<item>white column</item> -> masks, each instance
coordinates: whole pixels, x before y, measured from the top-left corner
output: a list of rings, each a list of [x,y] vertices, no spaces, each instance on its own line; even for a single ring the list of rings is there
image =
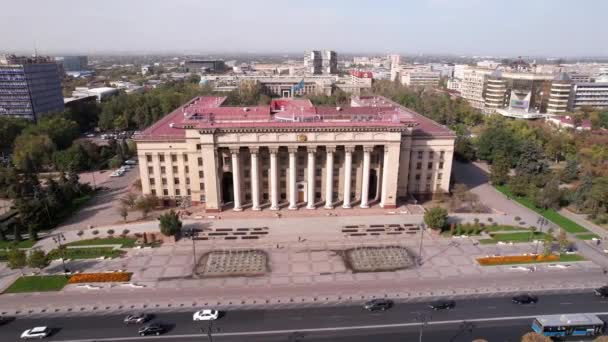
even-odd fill
[[[344,173],[344,192],[343,197],[344,199],[342,207],[347,209],[352,207],[350,204],[351,200],[351,190],[352,168],[352,153],[354,150],[354,146],[345,146],[345,150]]]
[[[252,210],[258,211],[261,210],[259,200],[259,181],[258,166],[259,168],[258,157],[259,149],[257,148],[250,147],[251,165],[251,183],[252,205]]]
[[[333,156],[335,151],[335,147],[326,146],[326,187],[325,198],[326,202],[325,205],[325,209],[333,209]]]
[[[381,191],[381,198],[380,205],[383,209],[386,204],[388,195],[389,171],[389,164],[388,166],[389,158],[389,149],[387,145],[384,146],[383,161],[382,168]]]
[[[277,162],[277,158],[278,148],[276,147],[269,148],[270,154],[270,171],[271,201],[271,205],[270,210],[279,210],[278,199],[278,177]]]
[[[231,155],[232,169],[233,183],[234,211],[240,211],[242,210],[240,194],[241,187],[240,184],[240,179],[239,156],[239,148],[232,149],[231,147],[230,151]]]
[[[307,146],[307,151],[308,155],[307,168],[307,209],[315,209],[315,167],[316,147]]]
[[[288,148],[289,156],[289,195],[290,201],[288,209],[293,210],[297,210],[297,203],[296,180],[296,160],[297,146]]]
[[[362,185],[361,197],[361,201],[360,208],[369,208],[368,202],[369,192],[369,182],[370,160],[370,154],[373,148],[372,146],[364,146],[363,148],[364,152],[363,159]]]

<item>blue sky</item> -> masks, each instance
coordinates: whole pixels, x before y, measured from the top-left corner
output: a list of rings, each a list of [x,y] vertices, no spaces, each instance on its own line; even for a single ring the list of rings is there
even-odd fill
[[[394,0],[324,0],[257,0],[105,0],[101,1],[65,0],[31,0],[13,1],[3,0],[0,13],[0,51],[32,51],[36,46],[41,53],[77,52],[86,53],[117,52],[298,52],[312,48],[330,48],[340,52],[456,54],[481,55],[608,56],[608,1],[600,0]]]

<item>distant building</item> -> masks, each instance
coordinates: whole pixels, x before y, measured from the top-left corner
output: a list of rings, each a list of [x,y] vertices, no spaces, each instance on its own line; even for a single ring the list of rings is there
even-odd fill
[[[61,112],[64,110],[64,105],[61,84],[61,78],[58,64],[51,57],[19,57],[12,55],[0,56],[0,115],[5,115],[35,120],[46,114]]]
[[[185,71],[192,73],[223,73],[226,69],[225,62],[221,60],[188,60],[184,64]]]
[[[460,92],[461,90],[462,83],[461,80],[453,78],[454,79],[448,79],[447,82],[446,87],[447,89],[456,91]]]
[[[401,79],[401,83],[408,86],[415,87],[420,87],[437,86],[440,80],[441,74],[439,71],[434,71],[429,67],[407,67],[401,69],[400,73]]]
[[[549,100],[547,108],[547,113],[557,114],[561,113],[565,113],[569,111],[571,105],[570,101],[572,88],[572,83],[570,77],[565,73],[561,73],[554,79],[551,85],[550,92]]]
[[[401,63],[401,56],[398,54],[389,54],[387,57],[389,61],[391,70],[392,69],[395,68],[398,68]]]
[[[61,63],[65,72],[77,72],[82,71],[89,70],[88,63],[88,56],[64,56],[62,57],[56,57],[55,60],[59,63]]]
[[[76,87],[72,94],[72,97],[77,98],[85,97],[94,96],[96,97],[98,102],[100,102],[106,99],[119,93],[119,89],[110,87],[89,88],[85,87]]]
[[[571,110],[578,110],[583,107],[602,108],[608,108],[608,83],[595,83],[588,82],[584,83],[575,83],[572,90],[573,96]]]
[[[146,75],[154,72],[154,67],[150,65],[145,65],[141,67],[141,71],[142,75]]]
[[[304,65],[307,73],[315,75],[325,74],[323,75],[337,74],[338,72],[337,54],[335,51],[327,50],[321,51],[316,50],[305,52],[304,59]]]
[[[580,131],[585,130],[591,130],[591,121],[588,119],[583,119],[580,123],[580,125],[575,125],[575,121],[569,116],[556,116],[558,115],[547,118],[547,121],[555,125],[559,128],[566,128],[575,129]]]

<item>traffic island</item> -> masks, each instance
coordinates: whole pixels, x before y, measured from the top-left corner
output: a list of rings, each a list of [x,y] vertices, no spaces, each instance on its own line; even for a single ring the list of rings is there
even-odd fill
[[[204,277],[227,277],[250,276],[259,276],[267,274],[270,270],[268,256],[266,252],[261,250],[241,250],[229,251],[212,251],[205,254],[199,261],[196,271],[197,275]]]
[[[394,271],[411,268],[415,265],[415,259],[409,251],[405,247],[395,246],[388,246],[384,247],[364,247],[345,250],[341,253],[347,268],[354,272],[379,272]]]

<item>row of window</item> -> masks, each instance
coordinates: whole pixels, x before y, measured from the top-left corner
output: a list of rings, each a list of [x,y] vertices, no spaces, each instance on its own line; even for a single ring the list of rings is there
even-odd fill
[[[427,169],[432,171],[434,163],[432,162],[428,162],[427,165]],[[421,170],[422,168],[422,162],[417,162],[416,165],[416,170]],[[438,165],[438,169],[440,169],[440,170],[444,168],[444,162],[439,162]]]
[[[428,151],[428,158],[430,159],[434,159],[435,155],[435,151]],[[418,159],[423,159],[425,151],[418,151],[417,154]],[[439,153],[439,157],[442,161],[444,159],[445,155],[445,151],[440,151]]]
[[[429,181],[432,179],[432,174],[430,173],[426,175],[426,180]],[[419,173],[415,175],[415,180],[419,181],[421,178],[421,173],[420,175]],[[437,180],[441,180],[442,178],[442,173],[438,173],[437,176]]]
[[[179,157],[175,154],[171,154],[170,156],[171,162],[177,162],[178,158]],[[165,155],[163,154],[159,154],[158,157],[159,158],[159,162],[165,162]],[[184,162],[188,162],[188,155],[183,153],[182,157]],[[152,162],[152,155],[146,155],[146,158],[147,162]],[[202,162],[202,157],[198,157],[198,165],[202,165],[203,161]]]

